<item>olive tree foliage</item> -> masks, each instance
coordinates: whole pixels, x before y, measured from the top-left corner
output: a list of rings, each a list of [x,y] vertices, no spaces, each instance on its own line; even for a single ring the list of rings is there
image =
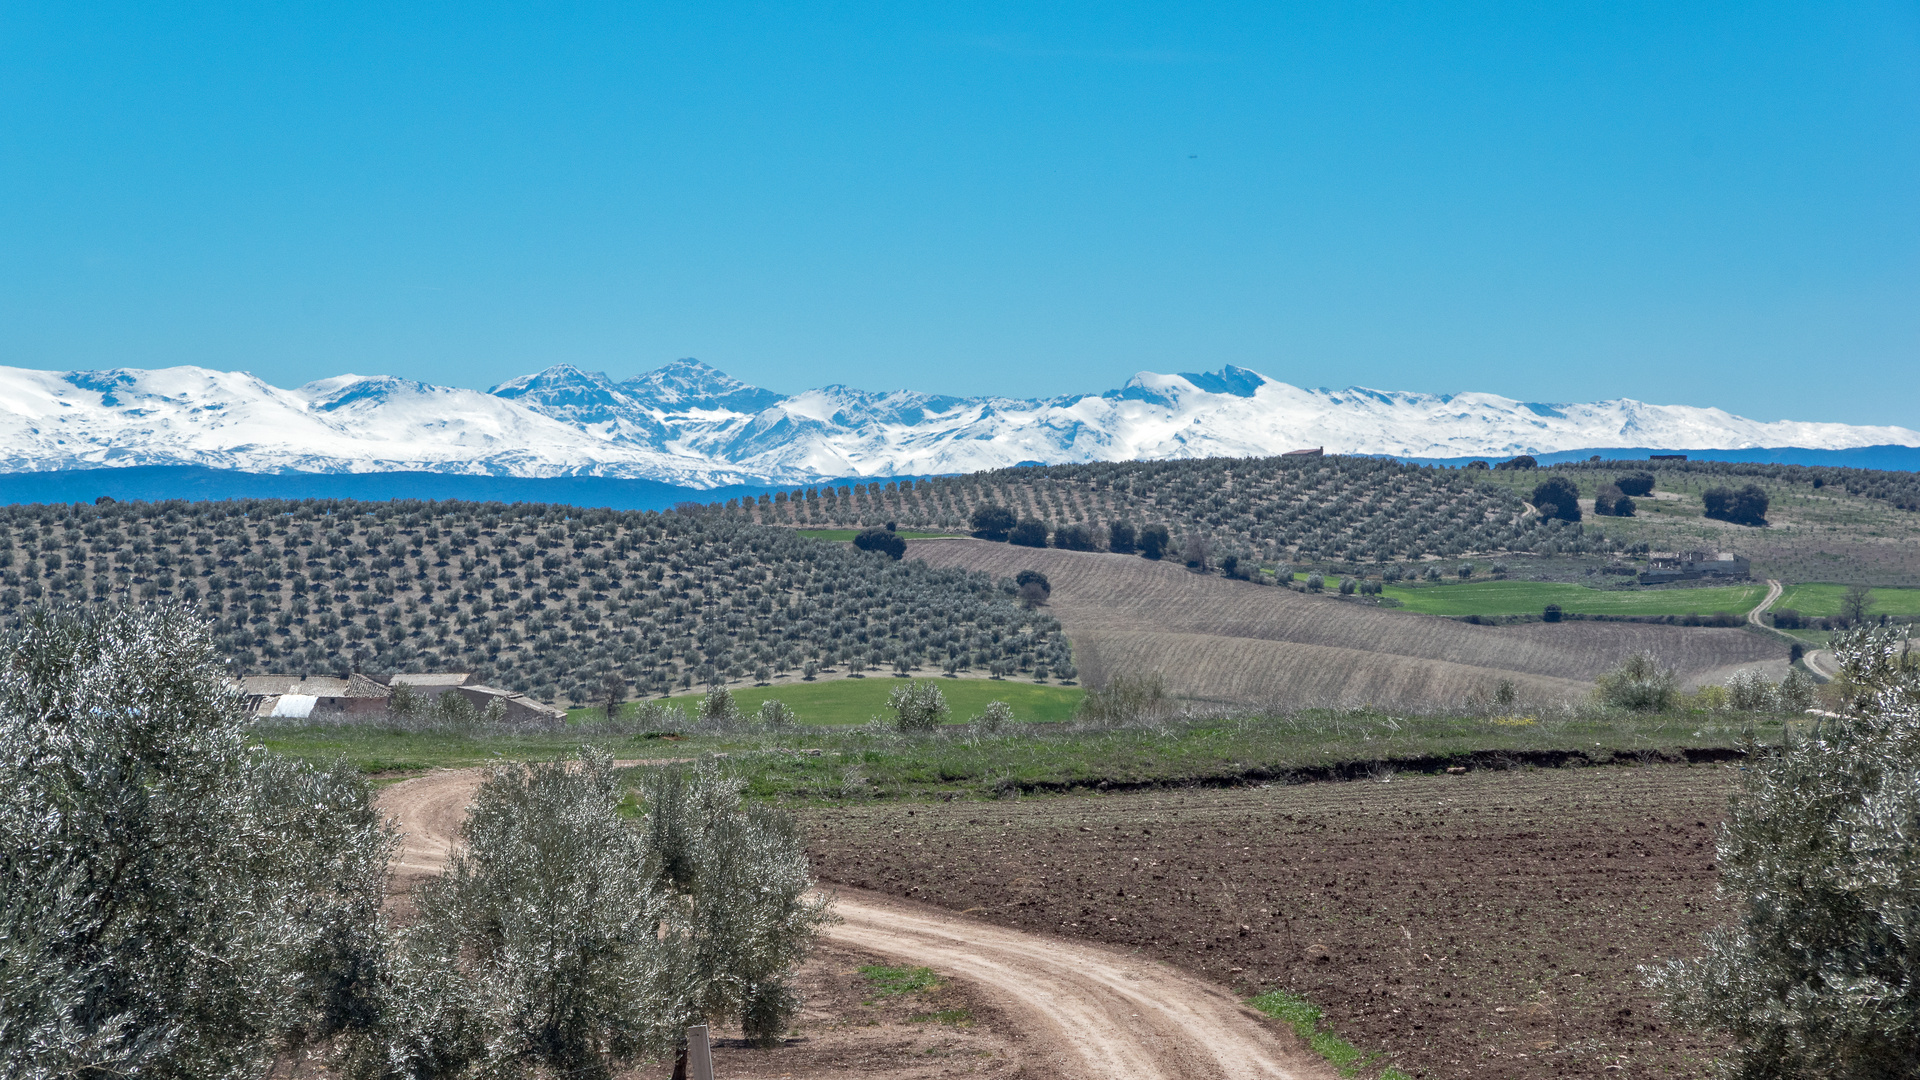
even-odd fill
[[[1603,705],[1640,712],[1661,712],[1672,708],[1678,691],[1677,673],[1648,652],[1631,655],[1619,665],[1601,676],[1596,682],[1596,696]]]
[[[1738,921],[1708,933],[1702,959],[1670,963],[1652,975],[1674,1017],[1730,1034],[1737,1046],[1727,1072],[1744,1080],[1801,1077],[1858,1080],[1920,1077],[1920,677],[1904,662],[1905,640],[1885,629],[1837,637],[1834,648],[1850,684],[1859,689],[1847,713],[1800,732],[1788,729],[1778,750],[1754,755],[1741,775],[1718,846],[1722,893],[1741,903]]]
[[[607,1078],[614,1065],[668,1052],[686,1018],[691,974],[680,937],[659,932],[672,918],[672,896],[659,886],[659,862],[648,840],[617,813],[624,791],[609,756],[588,752],[577,763],[511,764],[491,769],[475,796],[462,830],[463,843],[443,876],[425,883],[418,894],[419,920],[405,932],[384,1040],[353,1055],[353,1074],[390,1077],[531,1076],[540,1068],[567,1077]]]
[[[949,707],[938,685],[930,681],[913,680],[896,686],[889,695],[887,707],[892,714],[894,725],[900,732],[931,732],[937,730],[949,714]]]
[[[680,1006],[685,1022],[738,1020],[749,1040],[770,1045],[788,1028],[800,1002],[791,985],[792,972],[806,956],[820,927],[829,919],[827,899],[807,896],[813,882],[796,826],[789,814],[743,801],[744,785],[710,761],[653,768],[642,775],[636,792],[647,814],[641,831],[650,850],[658,887],[672,897],[664,930],[686,950],[688,994]]]
[[[784,813],[743,803],[741,786],[710,762],[664,767],[642,775],[637,792],[643,818],[636,825],[621,815],[625,789],[609,755],[583,750],[580,760],[497,767],[480,787],[462,834],[465,844],[444,876],[421,889],[419,921],[404,932],[392,968],[383,1025],[347,1055],[346,1075],[367,1080],[437,1080],[550,1076],[604,1079],[629,1062],[671,1056],[688,1024],[735,1020],[755,1042],[770,1043],[786,1030],[799,1004],[790,979],[828,916],[826,900],[809,897],[812,881],[796,828]]]
[[[393,837],[371,807],[365,780],[344,765],[318,770],[249,746],[247,716],[220,666],[207,622],[178,607],[37,610],[5,644],[9,663],[0,676],[0,934],[0,1059],[13,1077],[250,1077],[264,1074],[274,1054],[366,1028],[377,1020],[385,935],[380,913]]]

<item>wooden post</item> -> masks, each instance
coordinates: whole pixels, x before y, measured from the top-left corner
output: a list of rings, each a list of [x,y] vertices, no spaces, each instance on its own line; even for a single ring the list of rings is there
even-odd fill
[[[701,1024],[689,1027],[687,1034],[687,1080],[714,1080],[708,1025]]]

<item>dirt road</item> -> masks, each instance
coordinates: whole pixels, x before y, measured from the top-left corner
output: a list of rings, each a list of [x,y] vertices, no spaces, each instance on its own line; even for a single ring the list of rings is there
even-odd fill
[[[1783,592],[1783,586],[1778,580],[1767,579],[1768,591],[1766,595],[1748,614],[1747,621],[1755,627],[1765,628],[1765,624],[1762,619],[1763,614],[1779,599]]]
[[[1262,1080],[1330,1080],[1337,1075],[1286,1030],[1245,1007],[1226,992],[1151,961],[1108,950],[997,927],[940,909],[844,890],[837,895],[835,910],[842,921],[827,931],[831,939],[972,982],[1020,1031],[1030,1074],[1078,1080]],[[378,805],[396,818],[405,835],[395,866],[399,878],[439,872],[453,849],[466,808],[481,779],[481,770],[444,770],[396,784],[379,794]]]

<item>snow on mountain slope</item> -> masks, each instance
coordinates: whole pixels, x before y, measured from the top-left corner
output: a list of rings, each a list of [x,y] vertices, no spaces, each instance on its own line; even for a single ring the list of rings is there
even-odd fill
[[[1878,445],[1920,446],[1920,432],[1904,428],[1748,420],[1713,408],[1651,405],[1627,399],[1585,404],[1541,405],[1480,393],[1452,395],[1297,388],[1242,368],[1174,375],[1141,372],[1116,391],[1051,399],[963,398],[829,386],[786,397],[741,382],[697,361],[684,360],[622,382],[564,365],[508,381],[485,393],[386,377],[340,376],[286,391],[244,374],[186,367],[147,371],[49,372],[0,367],[0,471],[16,472],[142,464],[193,464],[255,472],[433,472],[530,477],[585,475],[655,479],[694,487],[758,481],[786,483],[841,476],[952,473],[1038,462],[1266,455],[1319,445],[1331,452],[1426,457],[1505,456],[1599,447],[1650,446],[1679,450],[1778,447],[1840,449]]]

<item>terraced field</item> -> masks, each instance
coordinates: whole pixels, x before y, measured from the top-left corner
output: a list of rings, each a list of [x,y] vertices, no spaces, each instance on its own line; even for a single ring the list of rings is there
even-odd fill
[[[1026,548],[970,539],[914,542],[907,557],[1006,576],[1031,567],[1047,574],[1053,587],[1049,609],[1071,639],[1083,682],[1096,686],[1116,674],[1158,671],[1175,691],[1194,700],[1287,707],[1363,704],[1428,711],[1492,693],[1501,680],[1511,680],[1524,702],[1570,701],[1589,693],[1594,678],[1632,652],[1651,651],[1692,681],[1717,681],[1744,664],[1784,668],[1785,654],[1778,640],[1745,630],[1583,622],[1485,627],[1188,572],[1184,567],[1129,556]]]

